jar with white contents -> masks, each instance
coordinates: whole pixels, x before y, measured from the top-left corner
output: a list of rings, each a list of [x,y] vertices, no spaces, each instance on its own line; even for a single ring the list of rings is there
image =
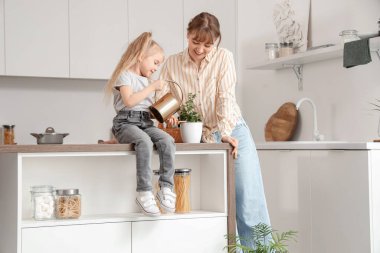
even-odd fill
[[[55,215],[54,216],[55,206],[55,201],[54,190],[53,186],[47,185],[42,185],[38,186],[32,186],[31,189],[31,197],[33,213],[33,218],[36,220],[47,220],[54,219]]]

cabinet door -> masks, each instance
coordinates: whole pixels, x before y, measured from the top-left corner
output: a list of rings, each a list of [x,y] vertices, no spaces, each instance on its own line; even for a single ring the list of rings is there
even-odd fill
[[[184,0],[184,28],[185,34],[184,38],[186,39],[187,26],[191,19],[196,15],[202,12],[208,12],[216,16],[220,23],[221,34],[222,36],[221,46],[228,49],[235,55],[236,51],[236,14],[236,1],[226,0],[206,0],[200,1],[188,0]],[[185,42],[185,48],[187,45],[187,39]]]
[[[369,178],[368,171],[368,151],[341,151],[337,150],[325,151],[320,151],[312,151],[311,162],[312,166],[311,175],[312,183],[311,183],[312,215],[312,252],[370,252],[370,234],[369,205],[370,207],[368,192],[369,188],[368,183]]]
[[[77,78],[93,78],[108,79],[112,73],[128,44],[127,0],[86,0],[76,1],[70,1],[70,77]]]
[[[5,2],[5,27],[6,61],[6,75],[29,76],[64,77],[69,77],[69,49],[68,18],[68,0],[13,0]]]
[[[309,252],[311,241],[311,236],[310,181],[310,151],[306,150],[258,150],[260,160],[266,197],[271,223],[274,229],[280,232],[291,230],[298,231],[297,238],[297,243],[289,243],[289,252]]]
[[[4,35],[4,0],[0,0],[0,75],[4,75],[5,73],[5,56]]]
[[[225,237],[227,233],[227,218],[223,217],[219,218],[184,219],[176,220],[161,220],[155,221],[133,222],[132,225],[132,253],[145,253],[149,252],[162,253],[207,253],[211,252],[216,253],[221,252],[225,252],[224,248],[227,244]]]
[[[129,0],[129,25],[130,23],[129,37],[131,41],[133,40],[143,32],[153,32],[153,39],[159,43],[163,48],[166,56],[183,51],[183,28],[182,24],[183,16],[183,5],[182,1],[174,0],[162,0],[158,1],[144,0]]]
[[[118,253],[131,253],[131,225],[128,221],[124,223],[113,223],[63,226],[49,227],[27,228],[22,229],[22,253],[49,253],[53,252],[58,253],[66,253],[70,252],[81,253],[103,253],[107,252]]]

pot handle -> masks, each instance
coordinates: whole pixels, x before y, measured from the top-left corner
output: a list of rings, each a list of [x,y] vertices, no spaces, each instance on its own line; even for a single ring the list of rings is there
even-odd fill
[[[62,135],[62,139],[63,138],[69,135],[69,133],[63,133]]]
[[[41,137],[40,134],[35,133],[31,133],[31,135],[37,138],[37,139]]]

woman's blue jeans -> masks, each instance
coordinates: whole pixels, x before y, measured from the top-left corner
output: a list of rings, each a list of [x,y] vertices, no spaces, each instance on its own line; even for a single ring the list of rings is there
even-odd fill
[[[270,221],[268,212],[266,202],[260,166],[257,150],[250,131],[244,120],[242,118],[237,124],[232,133],[232,136],[238,140],[238,157],[234,160],[235,170],[236,203],[236,218],[238,234],[242,238],[252,238],[252,226],[263,223],[270,225]],[[253,241],[244,241],[242,240],[240,244],[254,248]],[[221,142],[221,136],[219,132],[215,132],[214,136],[217,142]]]

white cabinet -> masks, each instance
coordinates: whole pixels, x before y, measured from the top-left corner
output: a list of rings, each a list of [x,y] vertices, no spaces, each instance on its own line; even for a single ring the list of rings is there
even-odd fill
[[[206,0],[202,1],[184,0],[184,30],[185,46],[187,46],[187,42],[186,37],[188,24],[193,17],[198,14],[202,12],[208,12],[216,16],[220,22],[221,34],[222,40],[220,46],[229,49],[235,56],[236,50],[236,39],[237,35],[236,33],[237,29],[236,27],[237,19],[236,15],[237,11],[236,5],[237,1],[225,0]]]
[[[5,48],[4,41],[5,43],[4,30],[4,0],[0,0],[0,75],[4,75],[5,73]]]
[[[109,79],[128,44],[128,13],[126,0],[87,0],[75,1],[70,0],[69,16],[70,24],[70,77],[75,78],[88,78]],[[141,16],[141,12],[137,13]]]
[[[177,252],[182,247],[187,246],[180,252],[226,252],[223,248],[227,245],[226,234],[235,232],[234,199],[229,199],[230,193],[234,194],[234,181],[232,173],[230,147],[224,144],[178,144],[176,154],[176,168],[192,168],[190,194],[191,212],[184,214],[163,214],[157,217],[149,217],[142,214],[135,203],[136,189],[136,168],[135,153],[130,145],[96,145],[34,145],[0,146],[0,198],[2,205],[0,220],[0,252],[28,253],[69,252]],[[34,185],[52,185],[58,189],[78,188],[81,194],[82,216],[78,219],[37,221],[31,218],[30,187]],[[152,169],[160,168],[158,154],[154,154],[152,162]]]
[[[80,253],[102,253],[106,252],[119,253],[131,253],[131,222],[121,222],[119,223],[89,224],[85,225],[57,226],[50,227],[26,228],[22,228],[22,253],[50,252],[63,253],[71,252]]]
[[[5,1],[5,34],[6,56],[6,75],[24,76],[69,77],[69,42],[68,37],[69,31],[68,8],[68,0],[13,0],[9,1]]]
[[[261,163],[265,189],[272,226],[276,229],[282,231],[291,229],[298,231],[298,242],[290,244],[290,251],[296,253],[309,252],[313,253],[326,252],[346,252],[350,253],[363,252],[380,253],[379,235],[380,231],[380,188],[377,183],[380,179],[380,150],[374,150],[258,150]]]
[[[180,52],[184,48],[183,43],[184,33],[182,20],[183,18],[183,1],[173,0],[163,0],[159,1],[143,0],[129,0],[129,12],[128,16],[129,22],[129,37],[131,41],[144,32],[153,32],[153,38],[157,43],[163,47],[166,56]]]

